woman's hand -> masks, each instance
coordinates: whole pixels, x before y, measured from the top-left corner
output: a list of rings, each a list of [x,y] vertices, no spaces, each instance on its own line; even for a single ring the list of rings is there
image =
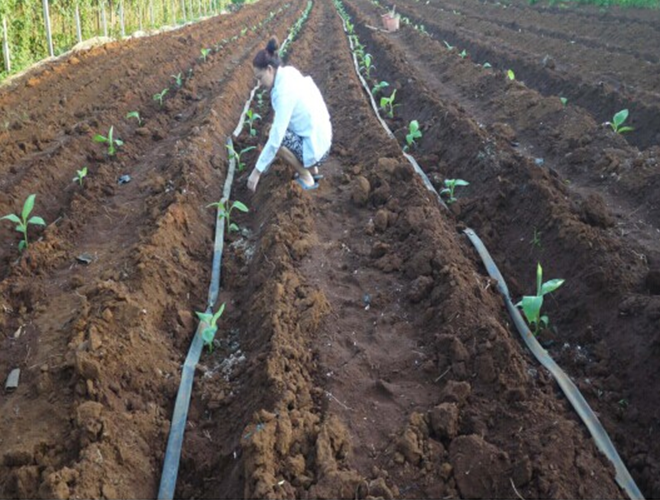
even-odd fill
[[[257,185],[259,181],[261,173],[255,168],[254,168],[248,179],[248,188],[253,192],[257,191],[256,190]]]

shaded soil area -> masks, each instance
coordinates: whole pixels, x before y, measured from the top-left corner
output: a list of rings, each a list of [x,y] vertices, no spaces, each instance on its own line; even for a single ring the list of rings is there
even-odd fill
[[[582,107],[589,112],[597,123],[608,121],[621,109],[630,109],[630,121],[636,129],[635,133],[625,136],[626,140],[637,147],[644,148],[660,144],[660,97],[659,62],[636,52],[632,54],[614,49],[607,34],[619,30],[635,37],[640,48],[649,47],[644,29],[636,24],[613,27],[613,21],[603,23],[596,18],[586,23],[579,17],[572,22],[601,27],[592,37],[598,42],[591,43],[581,39],[581,31],[558,35],[567,17],[569,25],[574,16],[573,11],[568,11],[560,15],[543,15],[535,7],[528,7],[530,25],[509,18],[512,12],[503,5],[483,4],[477,1],[458,3],[434,1],[425,2],[405,1],[397,4],[398,10],[415,24],[420,24],[439,41],[447,41],[458,53],[465,49],[471,60],[483,65],[487,62],[500,71],[514,70],[517,79],[546,96],[566,97],[569,103]],[[526,18],[525,9],[519,5],[519,17]],[[649,17],[658,17],[658,12],[648,11]]]
[[[292,48],[287,61],[313,77],[329,106],[335,141],[318,191],[302,191],[287,167],[277,160],[252,195],[245,184],[272,117],[267,95],[252,107],[263,117],[253,138],[244,129],[235,147],[258,146],[242,158],[248,168],[237,173],[231,198],[245,202],[250,212],[231,215],[240,230],[226,235],[220,301],[227,305],[212,352],[205,350],[197,370],[175,496],[186,498],[621,498],[612,470],[550,377],[523,348],[495,288],[461,230],[468,224],[486,241],[516,297],[531,292],[536,261],[542,261],[547,278],[564,277],[568,282],[545,302],[552,326],[540,338],[586,394],[648,497],[660,494],[658,445],[650,438],[658,424],[658,312],[656,148],[639,152],[632,143],[601,128],[587,107],[563,107],[559,100],[446,52],[441,41],[406,28],[394,35],[373,31],[379,11],[366,0],[348,1],[361,41],[375,58],[375,77],[398,89],[393,140],[380,128],[356,76],[341,21],[331,1],[317,1]],[[204,309],[213,244],[214,212],[207,206],[220,197],[227,166],[225,140],[235,127],[253,81],[251,59],[271,33],[282,41],[306,3],[263,0],[236,13],[152,38],[110,44],[47,66],[0,90],[0,168],[0,213],[17,212],[28,194],[37,193],[36,210],[50,225],[31,229],[29,250],[17,253],[18,235],[5,220],[0,253],[0,374],[22,368],[19,389],[0,398],[0,496],[24,498],[148,498],[156,494],[182,364],[196,326],[194,311]],[[421,122],[423,137],[412,150],[437,187],[450,176],[471,181],[447,212],[440,207],[405,159],[399,147],[411,119]],[[113,157],[91,138],[112,126],[125,143]],[[84,164],[91,171],[81,187],[70,180]],[[198,58],[202,47],[217,48],[205,62]],[[152,97],[168,86],[162,108]],[[179,89],[170,76],[181,71],[185,79]],[[143,125],[124,118],[138,109]],[[598,40],[595,29],[582,37]]]
[[[425,170],[440,189],[445,178],[462,178],[472,183],[451,211],[483,237],[508,281],[514,298],[533,291],[536,262],[542,262],[546,278],[565,277],[568,283],[546,303],[553,326],[541,336],[545,346],[576,380],[614,439],[638,483],[649,497],[657,496],[658,448],[647,437],[658,424],[658,402],[654,388],[658,382],[657,357],[658,335],[655,318],[656,292],[653,282],[658,263],[658,222],[653,207],[657,198],[649,191],[630,189],[636,183],[650,189],[657,174],[656,149],[641,153],[620,143],[620,137],[592,126],[588,133],[574,123],[589,124],[589,117],[578,109],[568,110],[522,85],[493,78],[489,72],[442,50],[440,44],[406,27],[396,36],[368,30],[380,13],[369,1],[352,2],[361,41],[374,57],[375,79],[388,81],[396,90],[400,106],[391,127],[402,141],[410,119],[418,119],[424,133],[416,151]],[[611,178],[600,159],[614,148],[631,167],[618,169]],[[570,161],[583,151],[580,161]],[[534,123],[544,124],[535,131]]]

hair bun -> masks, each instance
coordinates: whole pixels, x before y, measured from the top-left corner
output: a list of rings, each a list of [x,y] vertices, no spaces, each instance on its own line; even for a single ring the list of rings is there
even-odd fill
[[[279,45],[278,41],[276,37],[272,37],[268,42],[266,47],[266,51],[270,54],[274,56],[277,51],[279,47]]]

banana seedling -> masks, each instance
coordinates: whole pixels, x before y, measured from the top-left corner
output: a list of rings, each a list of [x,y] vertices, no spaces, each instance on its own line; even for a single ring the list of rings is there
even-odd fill
[[[177,87],[177,88],[181,88],[183,84],[183,77],[182,72],[180,72],[176,75],[171,75],[171,78],[173,78]]]
[[[154,94],[153,96],[153,100],[158,101],[160,106],[161,108],[163,104],[163,100],[165,95],[169,90],[170,89],[166,88],[159,93]]]
[[[530,326],[534,328],[533,334],[537,336],[542,326],[546,329],[549,323],[549,319],[547,315],[541,315],[541,310],[543,303],[543,296],[554,291],[564,283],[565,279],[554,279],[543,283],[542,278],[542,268],[539,262],[537,265],[537,293],[533,296],[523,296],[522,300],[515,305],[521,308]]]
[[[256,136],[256,131],[254,128],[254,122],[261,119],[260,115],[256,113],[254,113],[252,109],[251,109],[246,112],[246,117],[249,128],[249,135],[252,137]]]
[[[208,346],[210,353],[213,349],[213,341],[217,331],[217,322],[224,312],[226,303],[223,303],[215,314],[208,313],[196,312],[199,319],[208,325],[202,332],[201,334],[204,345]]]
[[[406,135],[406,140],[407,144],[405,148],[409,149],[416,145],[416,139],[422,138],[422,132],[420,131],[419,124],[417,120],[412,120],[409,125],[409,131]]]
[[[87,167],[83,167],[83,169],[79,170],[76,171],[76,175],[77,176],[72,179],[73,182],[79,182],[80,186],[83,186],[83,181],[85,177],[86,177],[88,172],[88,168]]]
[[[440,195],[445,194],[449,196],[447,202],[449,204],[454,202],[458,200],[454,196],[454,192],[456,187],[463,186],[468,186],[470,182],[460,179],[445,179],[444,183],[446,187],[440,191]]]
[[[378,93],[382,91],[382,89],[389,86],[389,83],[385,81],[380,81],[382,82],[379,82],[373,87],[371,91],[374,96]]]
[[[140,126],[142,125],[142,120],[138,111],[131,111],[126,115],[126,119],[134,118],[137,119],[139,127]]]
[[[21,215],[21,217],[14,214],[9,214],[0,218],[1,221],[5,219],[16,224],[15,230],[23,234],[23,239],[18,246],[19,251],[22,251],[28,248],[28,237],[27,232],[29,224],[36,225],[47,226],[42,217],[34,216],[28,219],[28,218],[33,209],[35,201],[36,194],[30,194],[24,203]]]
[[[228,232],[230,233],[233,231],[239,231],[239,226],[236,224],[231,222],[230,218],[231,212],[235,209],[245,213],[249,211],[248,207],[240,201],[234,201],[230,206],[229,200],[221,201],[217,202],[207,205],[207,207],[214,207],[218,208],[218,217],[222,220],[226,219],[227,223]]]
[[[245,165],[241,160],[242,155],[247,152],[256,148],[255,146],[251,146],[243,149],[238,153],[231,145],[226,145],[227,148],[230,154],[230,158],[236,159],[237,165],[237,169],[239,172],[244,171]]]
[[[259,91],[256,95],[257,99],[257,105],[259,109],[263,109],[265,102],[264,103],[264,98],[265,90],[261,90],[263,91]]]
[[[123,146],[124,142],[122,140],[113,138],[114,128],[115,127],[111,126],[108,133],[107,137],[98,134],[93,137],[94,142],[102,143],[106,143],[108,146],[108,155],[113,157],[116,152],[116,148]]]
[[[622,134],[628,132],[633,131],[635,128],[627,126],[622,126],[627,119],[629,114],[629,110],[625,109],[620,111],[613,116],[612,122],[606,122],[612,129],[615,133]]]
[[[368,53],[363,56],[361,60],[360,67],[364,72],[367,79],[370,79],[370,73],[372,69],[375,69],[375,66],[372,65],[372,56]]]
[[[380,102],[380,108],[385,112],[389,118],[394,118],[394,108],[399,105],[394,103],[397,90],[395,89],[389,97],[381,97]]]

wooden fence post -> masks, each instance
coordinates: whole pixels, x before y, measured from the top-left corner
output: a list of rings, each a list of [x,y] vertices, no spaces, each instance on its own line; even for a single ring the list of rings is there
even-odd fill
[[[104,37],[108,38],[108,30],[106,14],[105,6],[105,2],[102,2],[101,5],[102,21]]]
[[[81,22],[80,15],[79,6],[80,5],[76,4],[76,10],[75,14],[76,18],[76,28],[78,43],[82,42]]]
[[[9,49],[6,19],[3,15],[3,49],[5,68],[7,73],[11,73],[11,65]]]
[[[119,6],[120,27],[120,29],[121,37],[124,38],[125,37],[125,33],[124,14],[123,1],[120,1]]]
[[[46,31],[49,54],[51,57],[54,56],[54,52],[52,40],[52,36],[50,20],[48,0],[42,0],[42,1]]]

